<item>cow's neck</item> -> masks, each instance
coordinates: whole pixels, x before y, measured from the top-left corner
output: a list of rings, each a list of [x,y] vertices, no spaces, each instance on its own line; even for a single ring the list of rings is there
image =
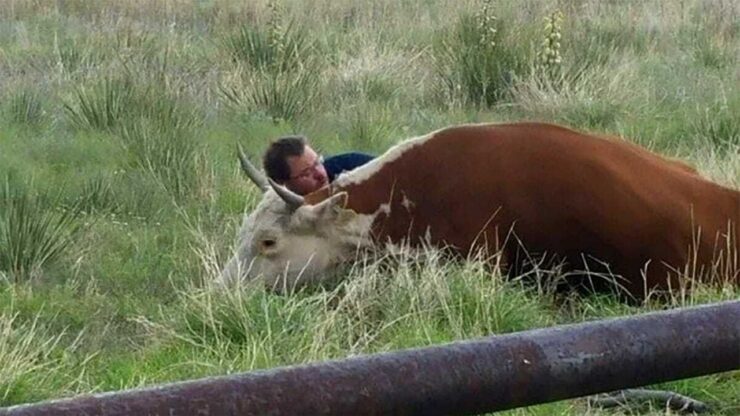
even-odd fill
[[[312,204],[319,202],[338,192],[347,192],[348,196],[346,208],[355,213],[351,222],[344,225],[354,232],[361,230],[369,237],[371,233],[374,238],[385,239],[384,235],[377,224],[390,217],[392,211],[397,216],[404,199],[394,198],[394,181],[400,170],[414,168],[405,162],[414,149],[425,143],[434,136],[435,132],[403,141],[390,149],[381,156],[349,172],[341,174],[332,184],[307,196],[306,202]]]

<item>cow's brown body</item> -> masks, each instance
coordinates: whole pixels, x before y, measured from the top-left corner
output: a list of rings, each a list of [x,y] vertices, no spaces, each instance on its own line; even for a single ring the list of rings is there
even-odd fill
[[[553,125],[534,123],[459,126],[438,131],[421,145],[411,147],[362,181],[343,185],[341,180],[330,192],[348,191],[347,207],[363,215],[383,211],[381,205],[389,202],[390,212],[376,217],[372,230],[374,240],[417,243],[429,236],[432,243],[452,246],[463,255],[484,244],[491,250],[503,249],[504,261],[515,269],[520,263],[522,246],[532,255],[554,255],[572,269],[593,271],[600,262],[609,265],[608,270],[624,278],[623,285],[634,295],[642,297],[646,290],[676,288],[685,283],[676,272],[708,270],[721,258],[722,277],[737,280],[736,270],[726,262],[737,250],[736,236],[740,211],[740,193],[704,179],[688,166],[665,158],[619,139],[596,137]],[[326,197],[329,191],[325,189],[308,196],[307,202],[314,203]],[[593,259],[585,267],[583,258]]]

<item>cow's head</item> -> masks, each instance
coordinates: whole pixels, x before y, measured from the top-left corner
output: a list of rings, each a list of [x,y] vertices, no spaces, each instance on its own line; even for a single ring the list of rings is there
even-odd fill
[[[263,192],[263,198],[254,210],[245,217],[238,238],[235,254],[225,266],[220,278],[222,283],[229,283],[259,279],[269,287],[279,290],[321,280],[327,270],[353,255],[358,248],[369,243],[368,233],[371,220],[346,208],[347,194],[342,191],[314,204],[307,204],[302,197],[268,179],[248,161],[240,148],[239,153],[243,169],[247,175]]]

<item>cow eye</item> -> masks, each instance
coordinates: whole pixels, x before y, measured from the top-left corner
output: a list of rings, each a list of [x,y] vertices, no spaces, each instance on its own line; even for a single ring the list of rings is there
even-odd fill
[[[276,240],[272,239],[266,239],[261,241],[261,244],[263,248],[273,248],[276,244]]]

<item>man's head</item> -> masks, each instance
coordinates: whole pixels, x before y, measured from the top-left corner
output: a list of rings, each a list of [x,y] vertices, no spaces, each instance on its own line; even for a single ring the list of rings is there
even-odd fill
[[[284,185],[293,192],[302,195],[308,194],[328,184],[328,176],[323,164],[322,158],[308,145],[305,136],[287,136],[278,139],[271,143],[264,155],[263,164],[266,175],[276,182]]]

